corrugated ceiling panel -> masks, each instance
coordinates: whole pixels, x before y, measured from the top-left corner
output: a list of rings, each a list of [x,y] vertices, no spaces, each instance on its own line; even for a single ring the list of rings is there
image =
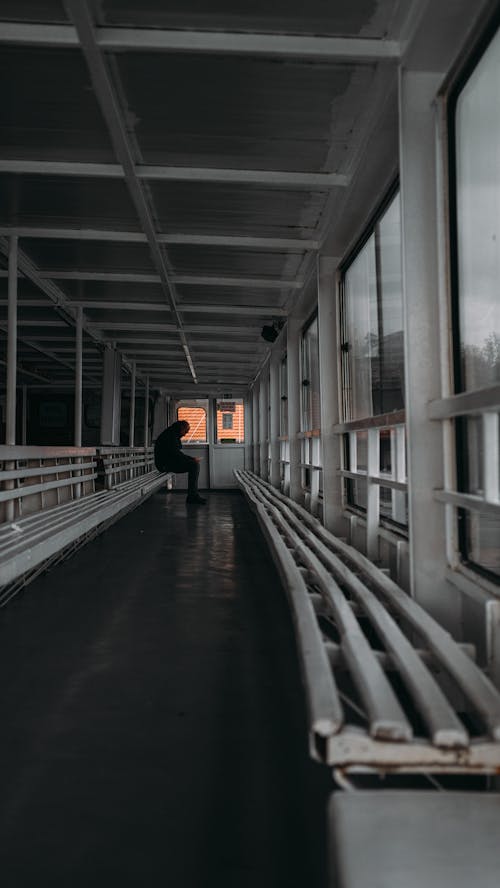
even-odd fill
[[[337,35],[383,37],[387,19],[398,7],[398,0],[358,0],[354,3],[344,0],[328,3],[323,0],[311,0],[306,4],[298,0],[244,0],[218,0],[209,4],[210,10],[198,0],[169,0],[168,4],[160,0],[143,0],[140,7],[131,0],[106,0],[98,7],[103,9],[104,22],[112,24],[147,27],[248,30]]]
[[[2,134],[2,153],[4,157],[114,162],[114,155],[108,132],[92,89],[88,70],[80,50],[3,47],[0,56],[0,79],[3,84],[9,83],[8,91],[4,88],[0,111],[0,127]],[[0,7],[0,20],[4,11]]]

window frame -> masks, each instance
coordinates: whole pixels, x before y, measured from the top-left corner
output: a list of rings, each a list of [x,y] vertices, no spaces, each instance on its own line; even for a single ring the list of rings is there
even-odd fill
[[[378,276],[380,262],[379,249],[376,231],[378,225],[396,196],[401,193],[399,174],[394,179],[375,209],[369,217],[368,221],[354,245],[339,265],[339,316],[340,344],[341,398],[342,422],[354,422],[352,415],[352,370],[349,356],[350,346],[348,339],[345,278],[347,272],[367,244],[373,234],[375,241],[375,256],[377,271],[377,315],[381,314],[382,304],[379,297]],[[373,413],[370,417],[363,417],[359,418],[360,423],[368,418],[375,419],[386,414],[383,412],[378,414]]]
[[[482,389],[466,389],[464,366],[461,343],[461,316],[459,270],[458,212],[457,187],[457,144],[456,119],[458,102],[463,91],[487,50],[500,30],[500,9],[497,9],[472,45],[467,57],[445,91],[445,114],[447,133],[446,155],[447,167],[449,285],[451,336],[451,361],[454,395],[473,396]],[[470,484],[468,437],[468,417],[481,414],[466,413],[454,415],[454,439],[457,495],[469,490]],[[475,574],[480,575],[495,585],[500,585],[500,576],[474,561],[470,557],[469,532],[472,511],[458,504],[456,508],[456,526],[458,547],[461,563]]]
[[[187,403],[190,399],[181,399],[175,408],[176,421],[179,421],[179,409],[195,409],[202,410],[205,415],[205,430],[206,432],[204,441],[200,440],[183,441],[183,447],[202,446],[206,446],[209,442],[208,438],[209,434],[209,425],[208,421],[209,417],[208,412],[208,403],[205,407],[199,404],[195,404],[190,407]]]

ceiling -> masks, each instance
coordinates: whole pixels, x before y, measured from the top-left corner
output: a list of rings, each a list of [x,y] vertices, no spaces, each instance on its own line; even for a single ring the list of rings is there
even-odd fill
[[[138,378],[156,389],[199,396],[216,391],[243,392],[255,378],[271,347],[261,337],[262,325],[281,321],[296,307],[313,280],[318,252],[337,240],[335,248],[348,246],[350,203],[365,180],[380,194],[381,176],[388,176],[397,164],[397,70],[404,42],[425,4],[406,0],[312,0],[306,5],[296,0],[217,0],[206,13],[200,0],[69,2],[0,1],[0,75],[3,86],[0,108],[0,360],[6,361],[7,299],[7,259],[10,235],[19,236],[18,384],[62,387],[74,384],[75,322],[81,309],[84,334],[83,357],[84,385],[99,385],[103,346],[112,345],[122,353],[125,369],[136,363]]]

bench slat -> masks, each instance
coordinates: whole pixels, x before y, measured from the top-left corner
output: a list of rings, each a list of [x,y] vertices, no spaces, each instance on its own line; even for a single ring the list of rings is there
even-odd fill
[[[321,636],[303,578],[298,574],[293,558],[262,505],[248,486],[246,492],[249,501],[256,513],[263,531],[269,542],[290,601],[298,640],[312,732],[324,738],[338,731],[344,720],[343,710]],[[312,740],[311,750],[317,757],[317,744]]]
[[[42,466],[1,471],[0,474],[0,481],[13,480],[20,478],[36,477],[54,474],[62,472],[72,472],[79,471],[86,469],[96,468],[97,464],[95,460],[88,462],[63,464],[59,465]],[[25,490],[21,486],[18,490]]]
[[[85,475],[75,476],[59,480],[33,485],[16,487],[11,490],[4,491],[0,491],[0,502],[10,501],[9,500],[22,498],[29,495],[65,487],[74,486],[97,478],[97,474],[93,473]]]
[[[314,574],[321,589],[331,606],[342,637],[342,650],[364,703],[368,711],[371,736],[396,740],[409,740],[412,736],[412,728],[386,676],[365,637],[343,593],[314,554],[308,550],[298,534],[292,530],[283,517],[272,503],[268,503],[268,508],[273,509],[273,519],[292,543],[300,558]],[[256,495],[266,496],[261,490]]]
[[[14,527],[10,524],[0,527],[0,554],[2,561],[0,568],[0,586],[6,585],[36,567],[71,543],[124,510],[139,502],[141,498],[164,484],[164,475],[155,471],[150,477],[144,475],[136,479],[124,489],[117,491],[102,491],[79,500],[73,500],[45,511],[16,521]]]
[[[397,624],[373,593],[351,572],[349,568],[320,541],[311,535],[307,543],[329,566],[338,581],[344,583],[369,615],[379,634],[404,680],[408,689],[430,729],[433,741],[437,746],[456,747],[466,746],[469,738],[467,732],[435,680]],[[283,506],[290,520],[300,533],[302,525],[289,509]],[[266,492],[271,500],[272,495]]]
[[[500,740],[500,694],[488,678],[457,645],[449,633],[445,630],[416,602],[408,596],[388,577],[383,574],[366,557],[331,534],[312,516],[305,509],[289,500],[262,480],[263,485],[289,506],[319,537],[341,557],[346,559],[364,573],[381,594],[386,602],[408,621],[431,651],[441,667],[453,677],[459,687],[480,716],[494,740]]]

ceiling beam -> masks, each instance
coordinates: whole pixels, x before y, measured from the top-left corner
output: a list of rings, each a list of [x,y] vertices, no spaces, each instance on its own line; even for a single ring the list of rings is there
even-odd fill
[[[176,332],[175,325],[171,324],[137,323],[125,323],[100,321],[99,323],[91,322],[86,323],[89,328],[98,328],[104,331],[109,330],[123,331]],[[211,333],[216,331],[224,333],[251,333],[258,330],[260,327],[247,325],[243,326],[235,326],[221,325],[213,326],[210,324],[197,325],[185,325],[186,332],[203,333]],[[31,325],[46,326],[39,321],[27,322],[19,321],[27,326]]]
[[[331,172],[313,172],[270,170],[258,170],[219,168],[205,168],[134,164],[134,174],[139,179],[161,181],[182,181],[227,184],[259,185],[264,186],[300,189],[326,189],[349,186],[350,176]],[[29,174],[59,176],[70,176],[100,178],[125,178],[125,172],[120,164],[0,158],[0,172],[12,174]]]
[[[90,322],[86,325],[92,328],[98,328],[102,330],[133,331],[153,331],[174,333],[178,332],[175,324],[133,323],[124,323],[101,321],[99,322]]]
[[[262,289],[290,289],[297,290],[303,288],[303,280],[267,278],[234,277],[209,275],[173,274],[170,278],[172,283],[186,285]],[[153,284],[161,283],[160,277],[155,274],[131,272],[111,272],[74,270],[68,271],[52,269],[39,271],[40,279],[73,280],[107,282]],[[181,311],[181,304],[176,304],[175,312]],[[6,277],[8,273],[4,270],[0,273],[0,277]]]
[[[146,236],[153,261],[161,280],[161,285],[171,309],[181,343],[191,375],[196,383],[196,373],[181,319],[177,310],[175,290],[170,280],[166,259],[156,237],[155,214],[142,184],[135,171],[135,161],[128,133],[123,120],[119,102],[110,76],[102,49],[98,46],[96,29],[87,3],[82,0],[65,0],[65,8],[75,27],[89,71],[95,94],[108,129],[117,160],[121,164],[130,196],[134,204],[143,230]]]
[[[256,316],[265,318],[272,317],[286,317],[286,309],[278,307],[253,305],[249,306],[216,304],[206,303],[208,304],[177,303],[180,313],[222,314]],[[77,300],[72,303],[75,307],[81,307],[86,309],[147,312],[170,312],[169,306],[162,303],[130,302],[107,300],[95,300]],[[19,303],[20,307],[40,307],[40,302],[33,300],[24,300]],[[7,305],[7,300],[0,300],[0,306]]]
[[[43,359],[48,360],[55,364],[62,365],[66,370],[70,370],[74,376],[75,370],[75,364],[67,361],[52,350],[45,349],[37,342],[21,337],[19,340],[20,349],[19,347],[19,354],[23,348],[28,348],[43,357]],[[0,328],[7,336],[8,332],[7,325],[0,324]],[[85,374],[86,378],[93,382],[96,380],[87,374]],[[76,342],[75,347],[72,351],[73,356],[76,354]],[[20,325],[18,319],[18,326]]]
[[[320,240],[313,239],[262,237],[240,235],[185,234],[181,233],[163,234],[157,233],[158,243],[168,245],[184,245],[193,246],[254,248],[289,251],[312,251],[320,249]],[[0,227],[0,236],[9,236],[14,235],[20,238],[77,240],[82,241],[107,241],[121,243],[148,243],[145,234],[139,231],[128,231],[97,229],[4,225]]]
[[[147,28],[95,27],[95,46],[102,51],[131,50],[135,51],[217,53],[262,56],[280,56],[333,61],[398,61],[401,55],[401,47],[398,41],[384,39],[326,36],[218,31],[151,29]],[[0,23],[0,43],[55,47],[77,47],[82,39],[82,33],[72,6],[73,12],[72,18],[78,29],[71,25],[29,24],[4,21]]]
[[[271,279],[239,277],[232,277],[208,275],[193,275],[186,274],[174,276],[177,284],[204,286],[262,289],[291,289],[295,290],[302,289],[304,283],[302,280],[269,278]]]

